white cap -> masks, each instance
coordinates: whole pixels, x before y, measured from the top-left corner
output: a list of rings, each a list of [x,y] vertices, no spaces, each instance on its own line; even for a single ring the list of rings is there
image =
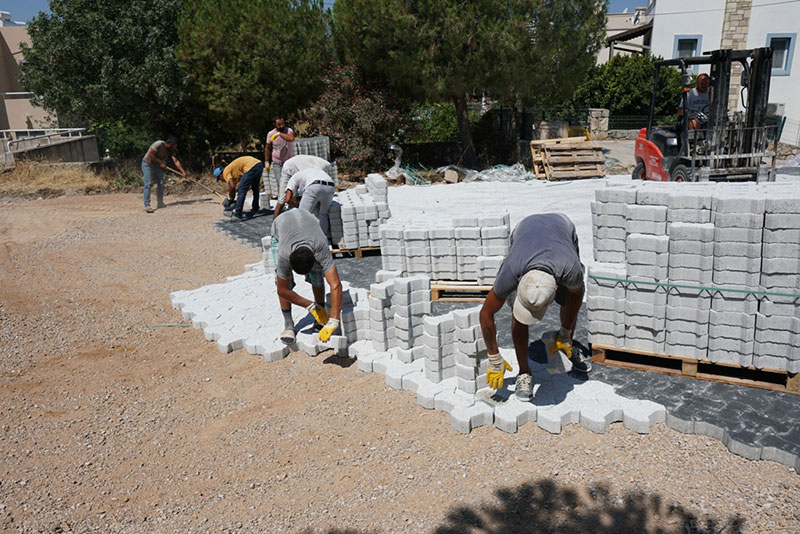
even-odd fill
[[[513,316],[519,322],[526,325],[532,325],[538,323],[544,316],[549,305],[555,296],[557,285],[555,279],[551,274],[538,270],[531,270],[521,277],[517,290],[516,297],[513,307]]]

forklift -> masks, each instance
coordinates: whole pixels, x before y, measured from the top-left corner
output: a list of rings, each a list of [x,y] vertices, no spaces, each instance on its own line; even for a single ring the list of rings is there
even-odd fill
[[[701,56],[673,59],[656,62],[647,127],[640,130],[635,145],[635,167],[632,174],[634,179],[662,181],[734,181],[743,180],[774,181],[778,125],[767,125],[766,119],[772,63],[772,48],[758,48],[747,50],[735,50],[725,49],[706,52]],[[653,124],[660,69],[678,67],[681,73],[683,117],[677,125],[657,126]],[[690,112],[687,105],[687,95],[691,82],[691,74],[687,70],[696,65],[710,65],[709,105],[701,111]],[[739,63],[743,68],[740,79],[741,97],[745,110],[732,112],[728,110],[732,64]],[[697,128],[690,130],[690,123]]]

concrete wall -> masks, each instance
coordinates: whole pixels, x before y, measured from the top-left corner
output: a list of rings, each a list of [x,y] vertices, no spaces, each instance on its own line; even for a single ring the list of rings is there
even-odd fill
[[[654,17],[654,24],[651,43],[652,54],[667,59],[676,58],[676,36],[700,36],[698,55],[704,51],[718,49],[721,41],[725,0],[707,0],[700,2],[693,0],[657,0],[652,13]],[[704,68],[697,72],[708,72],[708,68]]]
[[[46,145],[14,153],[17,160],[59,161],[64,162],[88,162],[100,160],[98,140],[95,136],[83,136],[56,142],[50,145]]]
[[[0,93],[15,92],[23,92],[24,88],[19,84],[19,63],[22,59],[20,48],[20,43],[31,43],[25,26],[18,27],[0,27]],[[7,97],[0,100],[0,129],[32,129],[41,128],[50,124],[43,109],[33,106],[28,98]]]

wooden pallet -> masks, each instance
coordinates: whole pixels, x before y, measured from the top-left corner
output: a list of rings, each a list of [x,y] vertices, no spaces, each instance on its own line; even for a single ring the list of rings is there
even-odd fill
[[[782,370],[757,369],[753,367],[744,367],[732,364],[718,363],[690,358],[651,353],[602,345],[592,344],[592,359],[594,363],[629,369],[653,372],[670,375],[780,391],[784,392],[800,394],[800,374],[792,374]]]
[[[601,147],[588,143],[584,137],[571,137],[567,138],[530,141],[534,174],[538,179],[561,180],[600,177],[605,175],[605,158],[602,153]]]
[[[436,302],[481,302],[485,299],[492,287],[491,285],[480,285],[475,281],[455,281],[446,280],[442,281],[431,281],[431,288],[432,300]]]
[[[374,246],[370,247],[362,247],[350,249],[344,248],[331,248],[331,252],[333,255],[338,254],[347,255],[351,255],[357,258],[362,258],[365,252],[373,252],[377,251],[379,254],[367,254],[370,255],[380,255],[380,246]]]

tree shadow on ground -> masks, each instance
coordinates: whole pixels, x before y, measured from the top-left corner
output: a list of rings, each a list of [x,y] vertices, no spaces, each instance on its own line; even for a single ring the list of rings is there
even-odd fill
[[[653,534],[741,534],[745,518],[735,515],[725,519],[710,517],[699,518],[679,505],[665,503],[660,495],[632,492],[620,497],[614,495],[606,484],[591,485],[582,490],[560,485],[552,479],[541,479],[513,488],[501,488],[496,491],[496,498],[475,507],[455,506],[450,509],[444,522],[432,531],[436,534],[568,534],[588,533],[609,534],[615,533]],[[331,529],[325,534],[368,534],[354,529]],[[301,534],[313,534],[314,530],[306,529]]]

